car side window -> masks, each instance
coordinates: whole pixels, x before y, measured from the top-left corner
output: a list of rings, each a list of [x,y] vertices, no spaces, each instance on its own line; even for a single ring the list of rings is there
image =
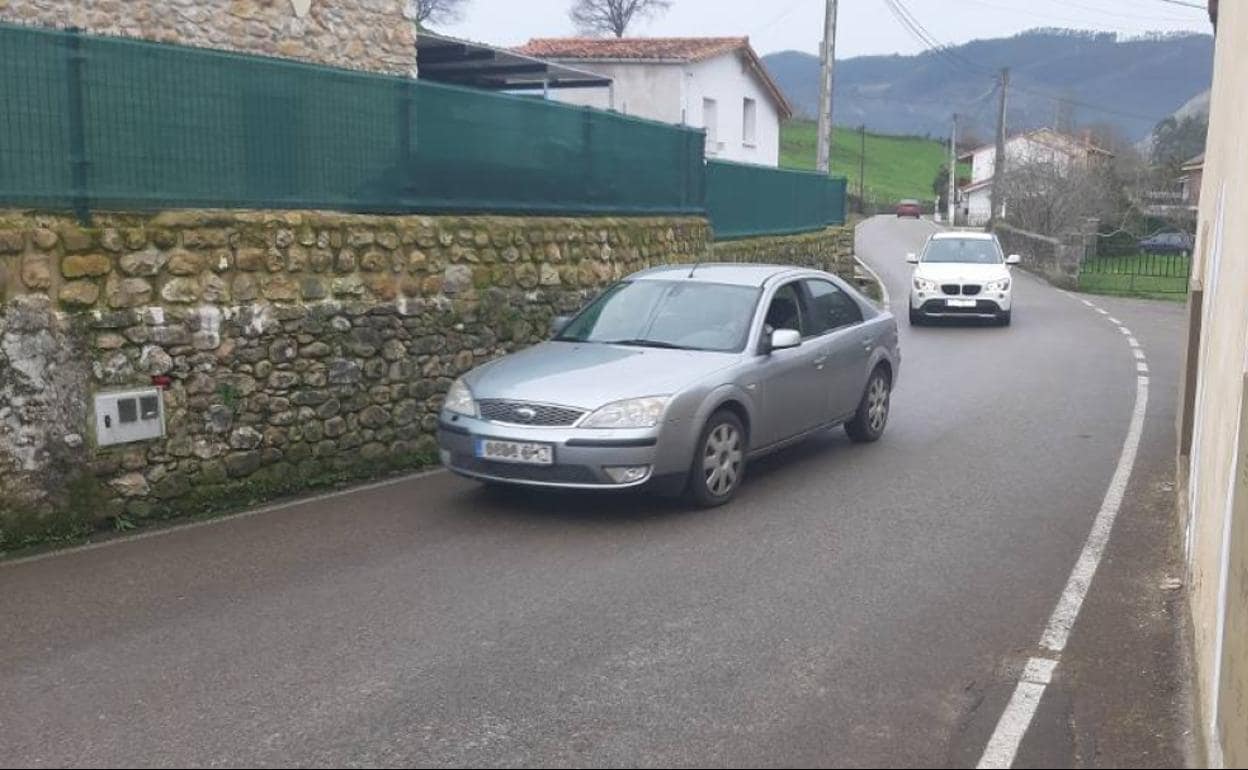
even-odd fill
[[[810,297],[809,310],[808,330],[804,330],[804,336],[814,336],[823,334],[833,330],[862,323],[864,319],[861,308],[854,299],[830,282],[818,279],[806,279],[805,285]]]
[[[798,282],[792,282],[779,288],[772,297],[765,320],[765,333],[769,334],[775,330],[784,329],[790,329],[802,331],[804,336],[801,295]]]

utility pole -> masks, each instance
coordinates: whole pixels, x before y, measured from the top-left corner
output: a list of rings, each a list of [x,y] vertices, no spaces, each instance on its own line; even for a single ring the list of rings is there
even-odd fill
[[[1010,80],[1010,72],[1008,67],[1002,69],[1000,77],[1000,98],[998,114],[994,171],[991,193],[991,200],[990,227],[995,223],[1000,214],[1004,201],[1004,175],[1006,168],[1006,147],[1005,142],[1006,124],[1007,93]]]
[[[866,136],[865,123],[860,126],[860,158],[859,191],[860,213],[865,213],[865,167],[866,145]]]
[[[956,206],[955,202],[956,194],[957,168],[957,149],[958,115],[954,112],[950,146],[950,152],[947,207],[947,216],[946,225],[953,226],[956,222]]]
[[[826,0],[824,35],[821,45],[821,89],[818,128],[818,146],[817,167],[818,171],[825,174],[829,173],[833,126],[832,119],[832,111],[838,0]]]

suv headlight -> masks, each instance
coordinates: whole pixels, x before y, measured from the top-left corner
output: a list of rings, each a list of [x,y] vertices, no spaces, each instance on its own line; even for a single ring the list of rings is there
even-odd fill
[[[934,292],[937,288],[937,284],[935,281],[915,276],[913,280],[914,288],[919,291],[928,292]]]
[[[448,391],[443,405],[448,411],[458,414],[473,417],[478,415],[476,402],[470,390],[461,378],[454,381]]]
[[[580,425],[584,428],[646,428],[655,427],[661,420],[670,397],[664,396],[631,399],[610,403],[593,412]]]
[[[1011,279],[1007,278],[996,281],[988,282],[985,286],[986,291],[991,292],[1003,292],[1009,290],[1011,283]]]

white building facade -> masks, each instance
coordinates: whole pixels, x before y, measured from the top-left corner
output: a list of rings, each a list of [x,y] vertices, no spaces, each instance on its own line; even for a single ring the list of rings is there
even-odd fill
[[[705,130],[707,157],[774,167],[779,165],[781,122],[792,116],[792,109],[745,38],[673,38],[595,39],[534,39],[519,50],[523,54],[570,65],[613,79],[612,88],[552,88],[549,93],[551,99]]]
[[[1097,158],[1113,157],[1111,153],[1094,146],[1087,140],[1081,140],[1053,130],[1045,128],[1007,138],[1005,150],[1007,167],[1036,163],[1056,164],[1066,168],[1075,163],[1086,164]],[[972,162],[971,182],[959,190],[959,211],[968,226],[983,226],[992,218],[991,199],[993,181],[996,175],[996,145],[984,145],[961,155],[958,160]]]

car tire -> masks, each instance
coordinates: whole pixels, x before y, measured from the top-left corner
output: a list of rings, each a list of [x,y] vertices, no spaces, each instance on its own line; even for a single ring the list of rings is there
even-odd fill
[[[701,432],[694,455],[688,481],[687,494],[692,503],[705,508],[720,506],[730,501],[738,489],[744,475],[748,450],[747,435],[741,420],[731,411],[721,410],[712,415]]]
[[[910,309],[909,314],[909,324],[912,326],[921,326],[924,322],[923,314],[913,309]]]
[[[998,314],[997,320],[998,326],[1007,327],[1011,325],[1012,317],[1012,309]]]
[[[845,430],[851,440],[857,443],[870,443],[880,440],[887,425],[891,400],[891,379],[883,367],[877,367],[871,374],[857,409],[852,419],[844,425]]]

